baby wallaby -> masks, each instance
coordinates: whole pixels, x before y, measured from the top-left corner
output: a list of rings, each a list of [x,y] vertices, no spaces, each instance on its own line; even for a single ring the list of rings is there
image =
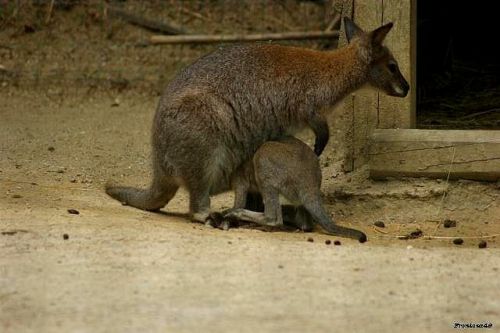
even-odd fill
[[[288,216],[289,222],[303,229],[311,229],[310,222],[316,222],[329,234],[357,239],[361,242],[365,242],[367,238],[363,232],[357,230],[336,225],[323,207],[320,188],[321,184],[321,173],[319,161],[314,152],[303,142],[293,137],[285,137],[277,141],[268,141],[259,148],[252,159],[240,167],[234,174],[232,183],[235,194],[234,208],[225,213],[224,217],[257,223],[261,225],[272,226],[282,226],[284,221],[282,209],[279,199],[280,193],[298,209],[292,217]],[[264,213],[245,209],[247,194],[261,192],[264,204]],[[290,212],[290,208],[285,211]]]
[[[180,72],[169,84],[160,99],[153,124],[152,139],[153,179],[148,189],[107,185],[106,192],[112,197],[124,203],[141,209],[154,211],[162,208],[172,199],[180,186],[186,187],[190,196],[190,213],[194,220],[204,222],[210,213],[210,195],[229,190],[232,174],[243,163],[251,158],[259,147],[265,142],[281,138],[309,126],[316,134],[315,152],[319,156],[329,139],[327,120],[323,110],[334,105],[347,95],[368,83],[392,96],[405,97],[409,88],[391,53],[382,43],[392,26],[391,22],[371,32],[364,32],[349,19],[344,20],[349,45],[335,51],[321,51],[304,48],[271,44],[248,44],[221,48],[201,58]]]

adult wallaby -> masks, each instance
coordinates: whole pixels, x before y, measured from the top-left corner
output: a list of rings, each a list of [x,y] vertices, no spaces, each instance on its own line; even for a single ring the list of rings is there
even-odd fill
[[[234,218],[269,226],[283,226],[284,219],[302,229],[310,229],[313,222],[317,223],[329,234],[353,238],[363,242],[367,240],[366,235],[361,231],[336,225],[323,207],[320,188],[321,184],[321,173],[319,160],[313,151],[305,143],[293,137],[285,137],[277,141],[268,141],[259,148],[251,160],[241,166],[233,175],[232,185],[235,192],[234,208],[223,213],[224,218]],[[261,193],[264,203],[264,213],[245,209],[246,201],[248,193]],[[292,211],[288,205],[284,212],[289,215],[284,218],[279,199],[280,193],[295,206],[296,210]]]
[[[204,222],[210,213],[210,195],[229,190],[232,173],[242,164],[250,159],[258,148],[266,141],[275,140],[308,126],[316,133],[315,152],[319,155],[328,141],[328,127],[325,114],[321,111],[335,104],[348,94],[368,83],[390,95],[402,97],[407,95],[409,87],[391,53],[381,42],[392,27],[391,22],[371,32],[364,32],[350,20],[345,17],[344,22],[349,45],[334,51],[319,51],[310,49],[272,44],[252,44],[221,48],[201,58],[183,70],[171,81],[160,99],[153,124],[152,135],[153,179],[149,188],[145,189],[107,185],[106,193],[125,204],[146,210],[157,210],[165,206],[173,197],[180,186],[185,186],[190,193],[190,211],[192,219]]]

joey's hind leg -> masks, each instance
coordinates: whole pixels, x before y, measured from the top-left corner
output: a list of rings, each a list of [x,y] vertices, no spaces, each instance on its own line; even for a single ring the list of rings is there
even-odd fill
[[[268,226],[283,226],[283,221],[280,203],[279,200],[279,192],[272,188],[270,188],[263,191],[262,192],[264,203],[264,213],[249,210],[240,208],[231,210],[225,215],[225,218],[229,217],[238,219],[244,221],[253,222],[261,225]]]
[[[313,230],[314,222],[311,215],[309,213],[303,206],[283,205],[282,208],[283,218],[284,224],[293,226],[304,232],[309,232]]]

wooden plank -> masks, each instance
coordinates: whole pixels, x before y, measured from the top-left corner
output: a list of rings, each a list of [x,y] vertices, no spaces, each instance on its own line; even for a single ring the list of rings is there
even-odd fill
[[[368,143],[369,137],[374,129],[377,127],[377,121],[379,105],[379,92],[372,88],[367,87],[358,91],[352,95],[351,104],[353,112],[353,144],[354,166],[355,169],[367,163]],[[368,31],[372,30],[378,27],[382,24],[383,14],[383,1],[363,0],[356,0],[354,3],[354,20],[363,30]]]
[[[354,167],[353,133],[354,126],[352,101],[352,96],[347,96],[344,100],[339,103],[338,112],[330,113],[329,126],[330,126],[331,140],[336,146],[335,150],[327,150],[330,156],[334,158],[339,157],[343,162],[343,171],[348,172],[353,171]],[[353,0],[335,0],[333,2],[334,10],[342,15],[340,16],[342,17],[346,16],[352,19],[353,17]],[[343,21],[341,19],[341,30],[339,36],[338,47],[344,47],[347,43]]]
[[[450,179],[460,178],[477,180],[496,181],[500,180],[500,131],[484,130],[428,130],[406,129],[378,129],[373,132],[370,148],[370,157],[369,168],[371,177],[377,179],[389,177],[415,177],[446,178],[449,172]]]
[[[400,70],[411,85],[410,93],[407,97],[402,99],[389,96],[383,93],[379,95],[378,128],[415,128],[416,119],[415,114],[416,80],[416,74],[412,65],[416,63],[415,55],[416,39],[416,2],[413,0],[385,0],[381,2],[383,5],[383,23],[393,22],[394,26],[390,33],[386,37],[385,44],[391,50],[399,65]]]

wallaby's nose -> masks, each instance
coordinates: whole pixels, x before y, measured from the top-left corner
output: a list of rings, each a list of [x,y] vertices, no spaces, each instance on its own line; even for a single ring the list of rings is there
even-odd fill
[[[404,92],[402,97],[406,97],[410,88],[409,84],[405,81],[403,87],[403,92]]]
[[[402,83],[401,81],[400,89],[397,89],[397,96],[400,97],[406,97],[410,88],[410,87],[407,81],[403,78]]]

